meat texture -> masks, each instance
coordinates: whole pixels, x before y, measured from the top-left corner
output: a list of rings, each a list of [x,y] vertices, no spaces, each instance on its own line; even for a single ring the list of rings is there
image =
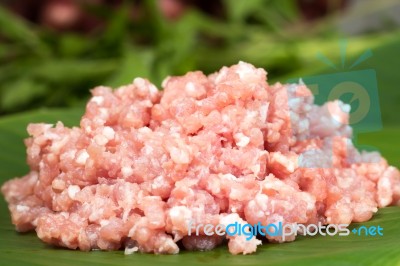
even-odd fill
[[[28,131],[30,137],[25,141],[30,172],[26,176],[10,180],[2,186],[2,191],[9,205],[12,221],[20,232],[36,230],[38,237],[45,242],[72,249],[89,250],[95,249],[110,250],[124,248],[127,254],[138,251],[152,253],[174,254],[179,252],[178,240],[189,250],[210,250],[227,239],[230,253],[245,254],[254,252],[261,243],[260,234],[247,241],[244,236],[207,236],[201,230],[198,236],[188,222],[193,220],[198,224],[260,223],[266,225],[273,223],[338,224],[368,221],[379,208],[400,203],[400,172],[377,153],[358,152],[351,143],[352,130],[349,124],[349,106],[337,100],[320,106],[314,105],[311,91],[303,84],[267,84],[266,72],[247,63],[241,62],[208,76],[199,71],[165,79],[162,92],[145,79],[135,78],[132,84],[113,90],[107,87],[96,87],[78,127],[67,128],[60,122],[54,126],[47,124],[29,124]],[[267,236],[269,242],[283,242],[280,236]],[[284,241],[292,241],[296,238],[293,234]]]

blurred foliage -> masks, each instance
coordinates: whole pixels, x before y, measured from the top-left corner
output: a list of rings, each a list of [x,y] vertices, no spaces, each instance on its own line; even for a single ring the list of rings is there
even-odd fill
[[[30,23],[0,7],[0,115],[42,107],[82,106],[89,95],[88,90],[98,85],[117,86],[130,83],[134,77],[141,76],[149,79],[159,87],[165,76],[183,74],[188,71],[200,69],[207,74],[217,70],[222,66],[236,63],[240,60],[249,62],[268,70],[269,77],[276,79],[299,74],[298,70],[311,69],[315,72],[315,55],[318,50],[326,55],[335,55],[334,51],[339,51],[337,44],[338,36],[331,23],[322,22],[311,30],[308,25],[303,23],[294,0],[273,0],[223,1],[223,16],[212,16],[193,8],[185,11],[179,19],[169,20],[163,16],[156,0],[141,1],[141,15],[133,20],[132,15],[132,1],[126,1],[118,8],[110,8],[106,6],[85,4],[82,8],[104,21],[104,26],[90,33],[57,32]],[[350,54],[356,54],[381,44],[384,39],[392,40],[392,37],[376,38],[373,36],[365,38],[355,38],[351,44]]]
[[[78,105],[85,102],[81,99],[87,97],[89,89],[100,84],[115,86],[130,82],[136,76],[146,77],[159,86],[163,78],[169,75],[182,74],[190,70],[201,69],[208,73],[217,70],[223,64],[234,63],[241,59],[256,62],[272,71],[294,69],[297,65],[289,62],[296,62],[295,54],[287,53],[291,46],[283,47],[264,38],[264,34],[284,38],[282,30],[298,18],[294,0],[269,0],[233,1],[225,0],[224,4],[225,8],[225,18],[212,17],[195,9],[188,10],[176,21],[167,20],[161,13],[156,1],[144,1],[142,7],[140,19],[132,19],[130,13],[131,7],[128,1],[119,8],[111,9],[105,6],[86,5],[82,7],[105,21],[105,27],[90,34],[81,34],[70,32],[55,32],[30,23],[0,7],[0,114],[14,112],[44,106],[65,106]],[[251,44],[259,45],[259,41],[266,42],[266,47],[260,46],[258,52],[249,51]],[[279,48],[274,54],[267,52],[264,47],[270,51]],[[263,58],[259,59],[261,53]]]

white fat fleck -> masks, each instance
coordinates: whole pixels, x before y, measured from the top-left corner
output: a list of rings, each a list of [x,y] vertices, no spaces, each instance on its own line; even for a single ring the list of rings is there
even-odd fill
[[[309,121],[310,120],[304,119],[300,121],[298,125],[298,131],[301,133],[307,131],[308,131],[309,127]]]
[[[131,228],[128,233],[128,237],[132,237],[135,233],[138,226],[138,223],[135,223]]]
[[[56,140],[60,139],[60,136],[57,134],[52,132],[46,131],[44,134],[45,138],[52,140]]]
[[[185,86],[185,90],[189,95],[193,94],[196,90],[195,85],[194,86],[193,82],[188,82]]]
[[[219,174],[220,178],[228,180],[235,180],[238,178],[234,175],[229,173],[230,174],[221,174],[220,175]]]
[[[85,165],[86,162],[89,157],[89,154],[85,151],[87,150],[82,150],[78,156],[75,161],[77,161],[75,162],[81,165]]]
[[[56,190],[61,190],[65,189],[65,185],[66,185],[64,181],[60,179],[54,179],[52,182],[52,188]]]
[[[183,219],[186,220],[190,220],[192,217],[192,213],[187,207],[183,206],[175,206],[170,209],[168,214],[172,221],[172,222]]]
[[[254,111],[247,111],[246,114],[244,121],[248,123],[252,121],[255,117],[256,118],[259,113],[260,112]]]
[[[123,167],[122,167],[121,171],[124,178],[126,178],[132,175],[133,173],[133,169],[131,167],[127,166]]]
[[[102,116],[100,117],[107,117],[108,115],[108,110],[105,108],[99,108],[99,111]]]
[[[143,149],[145,155],[151,155],[153,153],[154,149],[153,147],[149,146],[145,146]]]
[[[87,133],[91,133],[92,131],[91,127],[90,126],[86,126],[85,129],[85,130]]]
[[[108,220],[103,219],[100,221],[100,225],[103,227],[106,226],[111,222]]]
[[[260,207],[263,212],[267,211],[268,210],[268,206],[267,204],[269,199],[267,195],[263,194],[257,194],[255,198],[255,201],[259,207]]]
[[[276,204],[275,200],[271,200],[270,202],[273,214],[275,211],[275,202]]]
[[[269,107],[269,103],[265,103],[267,104],[263,104],[260,108],[259,111],[261,120],[264,122],[267,120],[267,115]]]
[[[75,185],[72,185],[68,187],[68,196],[72,199],[74,199],[76,194],[81,190],[79,186]]]
[[[237,223],[242,224],[241,220],[238,214],[236,213],[233,213],[229,214],[220,218],[220,223],[226,226],[230,224],[233,224],[235,222],[239,222]]]
[[[75,156],[77,151],[75,150],[71,150],[67,152],[62,155],[65,155],[65,159],[68,159],[73,160]]]
[[[381,186],[385,188],[389,188],[391,187],[391,183],[389,178],[385,177],[383,178],[381,178],[379,184]]]
[[[151,184],[152,189],[155,189],[163,187],[165,182],[164,181],[164,177],[160,175],[161,176],[157,176],[153,181],[152,186]]]
[[[53,124],[44,124],[42,128],[43,128],[43,131],[46,131],[50,129],[55,125]]]
[[[99,208],[97,209],[91,213],[89,217],[89,221],[94,222],[92,221],[97,221],[102,215],[104,211],[104,208]]]
[[[104,100],[105,99],[101,96],[96,96],[92,97],[91,101],[95,102],[98,106],[99,105],[103,104]]]
[[[138,251],[139,249],[138,247],[134,247],[130,248],[126,247],[128,248],[125,248],[124,254],[127,255],[133,254],[134,253]]]
[[[33,226],[37,227],[38,219],[39,218],[37,218],[33,220],[32,223]]]
[[[293,110],[297,110],[301,107],[302,103],[302,99],[298,98],[289,98],[288,103],[289,107]]]
[[[339,127],[343,124],[341,122],[342,120],[340,115],[332,114],[331,113],[332,120],[332,124],[337,127]]]
[[[61,137],[57,137],[57,141],[54,137],[53,142],[53,144],[51,146],[51,151],[55,153],[59,153],[62,148],[67,145],[69,141],[69,137],[66,136],[61,139],[59,138]]]
[[[139,87],[145,86],[145,80],[143,78],[137,77],[139,78],[135,78],[133,81],[134,85],[137,85],[135,86]]]
[[[350,188],[353,182],[353,181],[352,177],[340,177],[342,178],[337,178],[337,181],[340,187],[345,189]]]
[[[236,71],[237,74],[239,75],[240,79],[244,79],[246,77],[250,75],[254,75],[253,73],[253,69],[250,68],[248,64],[241,61],[240,61],[238,65],[238,69]]]
[[[219,83],[225,78],[227,74],[227,70],[226,68],[222,68],[218,74],[217,75],[215,79],[215,82],[218,83]]]
[[[291,161],[293,160],[288,160],[287,170],[291,173],[292,173],[298,168],[297,161],[299,160]]]
[[[175,147],[172,147],[170,150],[170,154],[171,158],[175,163],[180,164],[188,164],[190,161],[189,153],[186,150]]]
[[[175,126],[171,126],[170,129],[171,138],[172,137],[178,137],[178,138],[180,137],[181,127],[179,126],[173,127]],[[168,121],[167,124],[169,123]]]
[[[254,174],[257,175],[259,174],[261,169],[260,164],[254,164],[256,165],[252,165],[250,168],[251,172],[252,170]]]
[[[240,147],[244,147],[248,145],[250,141],[250,140],[251,139],[242,133],[236,133],[234,136],[235,141],[237,146]]]
[[[300,119],[299,114],[292,112],[290,112],[290,117],[291,123],[296,125],[297,124],[298,124]]]
[[[169,214],[170,216],[174,218],[178,218],[180,216],[181,212],[179,208],[178,207],[181,207],[179,206],[177,207],[175,207],[171,208]]]
[[[138,132],[142,134],[149,134],[153,131],[149,128],[147,127],[142,127],[138,129]]]
[[[142,105],[146,107],[152,107],[153,105],[153,103],[149,100],[145,100],[141,102]]]
[[[340,101],[339,102],[339,106],[343,112],[348,113],[351,111],[351,106],[348,104],[344,103]]]
[[[230,119],[230,117],[228,115],[224,114],[223,113],[222,118],[223,122],[228,123],[229,123]]]
[[[115,131],[113,130],[114,129],[108,126],[107,126],[103,128],[102,134],[109,140],[110,140],[114,139],[115,135]]]
[[[25,212],[30,210],[30,207],[23,205],[17,205],[16,208],[18,212]]]
[[[108,140],[105,136],[101,135],[97,135],[94,137],[94,141],[97,142],[95,143],[101,146],[105,145],[108,141]]]
[[[279,153],[275,153],[273,157],[276,161],[277,162],[283,166],[285,166],[287,171],[288,171],[291,173],[293,173],[296,168],[298,167],[297,162],[299,160],[292,160],[284,155],[278,152]]]
[[[302,195],[307,204],[307,210],[309,211],[313,211],[315,208],[315,202],[316,200],[314,196],[309,193],[305,192],[301,192]]]
[[[156,86],[152,84],[151,83],[149,87],[150,93],[152,96],[157,94],[158,92],[158,90]]]
[[[162,82],[162,84],[161,84],[163,88],[165,88],[167,84],[171,77],[169,76],[167,76]]]

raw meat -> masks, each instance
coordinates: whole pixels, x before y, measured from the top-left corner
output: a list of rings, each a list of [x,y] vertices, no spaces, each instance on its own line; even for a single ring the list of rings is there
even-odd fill
[[[16,230],[23,232],[35,229],[39,238],[48,243],[73,249],[88,250],[96,249],[109,250],[125,248],[126,255],[137,251],[144,252],[174,254],[179,252],[178,240],[189,250],[210,250],[227,239],[230,253],[245,254],[254,252],[261,243],[259,234],[248,240],[243,236],[195,236],[195,228],[189,228],[189,221],[213,225],[234,223],[245,224],[297,223],[302,224],[345,224],[370,220],[377,208],[400,203],[400,172],[377,153],[358,152],[351,143],[352,130],[349,124],[349,106],[337,100],[321,106],[314,105],[311,91],[303,84],[267,84],[266,72],[247,63],[241,62],[208,76],[199,71],[165,79],[162,92],[145,79],[137,78],[129,85],[113,90],[107,87],[95,87],[79,127],[67,128],[60,122],[54,126],[47,124],[29,124],[28,129],[30,137],[25,141],[27,148],[27,161],[31,170],[26,176],[8,181],[2,187]],[[282,236],[267,236],[269,242],[283,242]],[[284,240],[291,241],[296,237],[292,235]]]

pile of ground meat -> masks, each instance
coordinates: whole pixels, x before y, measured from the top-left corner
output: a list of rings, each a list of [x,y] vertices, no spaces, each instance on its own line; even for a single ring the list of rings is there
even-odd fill
[[[273,223],[326,224],[345,224],[369,220],[379,207],[400,203],[400,172],[377,153],[357,152],[351,141],[352,130],[349,124],[349,106],[339,101],[328,102],[322,106],[314,105],[311,91],[304,84],[269,85],[266,80],[266,72],[247,63],[242,62],[207,76],[199,71],[164,79],[162,92],[145,79],[135,78],[132,84],[113,90],[108,87],[95,87],[79,127],[67,128],[60,122],[54,126],[47,124],[30,124],[27,129],[31,137],[26,140],[27,160],[31,170],[26,176],[8,181],[1,188],[9,206],[13,223],[18,231],[23,232],[35,229],[39,238],[47,243],[72,249],[89,250],[97,249],[106,250],[125,249],[125,253],[140,252],[175,254],[182,247],[192,250],[208,250],[227,241],[231,254],[247,254],[255,252],[262,239],[258,234],[247,241],[245,236],[195,236],[193,227],[189,230],[188,220],[203,224],[258,223],[265,225]],[[283,242],[280,236],[267,236],[268,242]],[[292,241],[296,238],[294,234],[284,241]]]

